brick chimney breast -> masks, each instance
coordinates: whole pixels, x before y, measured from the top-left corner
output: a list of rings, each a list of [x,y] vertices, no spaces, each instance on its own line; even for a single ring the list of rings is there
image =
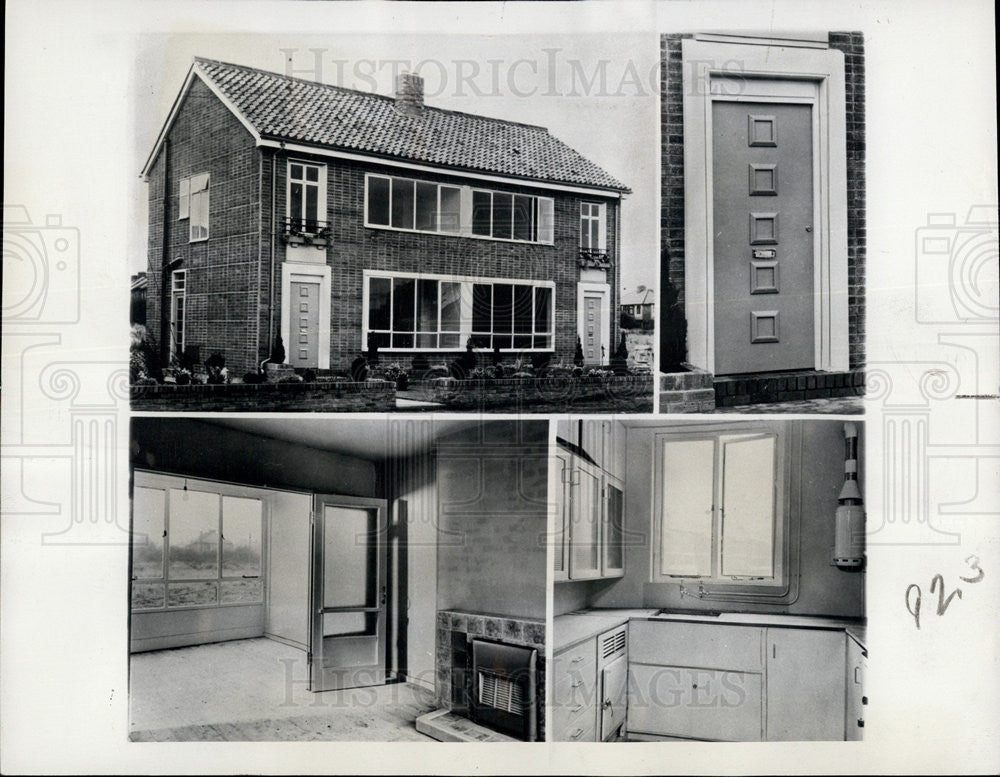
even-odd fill
[[[402,73],[397,75],[395,100],[396,108],[404,115],[411,118],[419,118],[422,114],[424,102],[424,82],[422,77],[412,73]]]

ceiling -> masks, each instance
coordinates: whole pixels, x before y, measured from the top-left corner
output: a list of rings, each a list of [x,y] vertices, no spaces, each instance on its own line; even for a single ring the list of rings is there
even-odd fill
[[[339,418],[317,417],[305,414],[291,417],[245,418],[219,417],[200,419],[207,423],[234,429],[272,439],[311,447],[316,449],[350,455],[374,461],[411,455],[428,448],[439,438],[479,424],[479,419],[440,420],[432,416],[404,417]]]

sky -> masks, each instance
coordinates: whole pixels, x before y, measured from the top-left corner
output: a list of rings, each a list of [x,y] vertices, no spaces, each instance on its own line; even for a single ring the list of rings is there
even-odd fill
[[[654,286],[658,253],[658,42],[653,34],[618,34],[600,35],[320,35],[192,34],[151,35],[139,37],[133,83],[135,127],[133,156],[135,172],[128,262],[132,272],[146,269],[147,186],[138,176],[195,56],[201,56],[381,94],[392,94],[395,73],[410,70],[424,76],[426,105],[545,126],[550,132],[632,188],[622,208],[622,287]]]

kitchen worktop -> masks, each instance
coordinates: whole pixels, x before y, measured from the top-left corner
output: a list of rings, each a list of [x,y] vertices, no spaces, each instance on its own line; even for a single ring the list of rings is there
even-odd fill
[[[798,628],[811,628],[843,630],[862,647],[866,648],[865,626],[862,621],[829,617],[758,613],[721,612],[717,614],[690,613],[686,612],[660,613],[658,609],[599,609],[578,611],[555,617],[553,623],[553,651],[557,652],[626,622],[631,619],[644,619],[736,625],[747,625]]]

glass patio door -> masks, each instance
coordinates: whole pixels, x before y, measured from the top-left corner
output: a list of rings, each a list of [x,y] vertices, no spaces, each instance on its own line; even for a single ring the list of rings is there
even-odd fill
[[[386,681],[387,541],[386,503],[382,500],[316,494],[314,498],[313,536],[313,566],[311,594],[310,691],[323,691],[382,684]]]

